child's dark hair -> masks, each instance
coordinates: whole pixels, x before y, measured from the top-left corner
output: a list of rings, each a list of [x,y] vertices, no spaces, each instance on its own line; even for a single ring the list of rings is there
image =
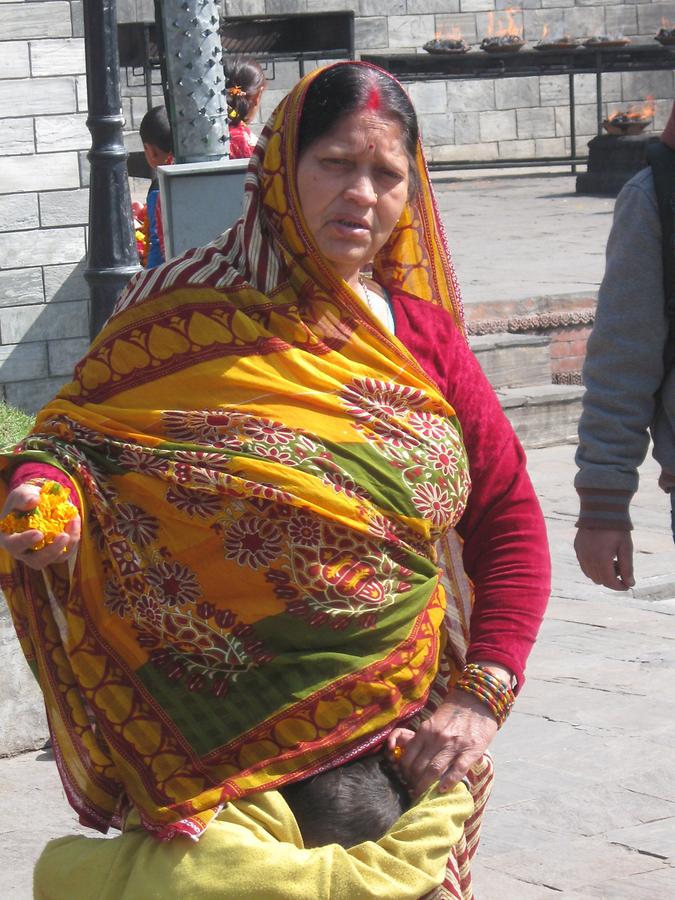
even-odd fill
[[[258,95],[265,85],[266,77],[261,67],[254,59],[236,56],[232,57],[225,56],[223,62],[226,85],[226,94],[228,109],[228,125],[236,125],[246,121]]]
[[[165,106],[162,105],[151,108],[144,116],[140,125],[139,132],[141,139],[144,144],[150,144],[160,148],[163,152],[170,153],[172,150],[172,142],[171,129]]]
[[[292,811],[300,829],[305,847],[311,848],[336,843],[348,848],[363,842],[379,840],[411,805],[408,794],[395,774],[389,769],[385,756],[381,753],[359,759],[283,788],[281,792]]]
[[[415,161],[419,130],[416,113],[408,96],[400,84],[381,70],[366,64],[346,63],[329,67],[316,77],[307,90],[302,111],[298,140],[298,157],[314,142],[330,131],[342,116],[366,109],[397,121],[403,132],[404,144],[410,165],[410,196],[417,186]]]

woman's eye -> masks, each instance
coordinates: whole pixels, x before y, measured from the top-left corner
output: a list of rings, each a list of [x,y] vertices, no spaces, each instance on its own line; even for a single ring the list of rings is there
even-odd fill
[[[326,158],[322,161],[327,165],[338,168],[343,168],[348,167],[349,161],[343,158]]]
[[[380,174],[384,177],[393,180],[400,181],[403,177],[400,172],[389,169],[384,168],[380,170]]]

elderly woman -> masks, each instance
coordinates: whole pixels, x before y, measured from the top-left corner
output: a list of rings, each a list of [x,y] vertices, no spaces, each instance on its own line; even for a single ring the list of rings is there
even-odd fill
[[[396,870],[422,849],[434,872],[395,888],[391,869],[372,892],[343,872],[337,888],[303,896],[417,898],[445,880],[447,896],[472,897],[469,868],[491,775],[487,748],[520,686],[548,595],[549,565],[543,520],[525,470],[524,455],[465,339],[459,294],[422,153],[414,110],[401,86],[383,71],[360,63],[339,63],[306,76],[274,112],[257,145],[247,176],[243,218],[223,237],[134,280],[70,382],[40,414],[34,431],[5,462],[10,491],[4,511],[34,508],[44,477],[68,485],[81,513],[44,549],[32,549],[42,535],[31,530],[2,537],[3,583],[24,648],[43,689],[57,761],[68,798],[84,822],[100,830],[134,821],[156,867],[174,884],[178,857],[194,878],[210,846],[218,858],[217,827],[245,815],[268,823],[270,803],[281,803],[277,789],[387,745],[418,803],[415,822],[436,813],[436,845],[428,847],[414,830],[383,850]],[[241,884],[227,894],[231,869],[221,870],[216,893],[181,881],[181,896],[249,897]],[[254,897],[296,896],[294,886],[270,887],[259,852]],[[41,884],[55,884],[59,870],[44,863]],[[462,806],[448,831],[450,808],[438,805],[453,799]],[[446,876],[438,868],[438,840],[449,861]],[[291,854],[300,885],[304,865]]]

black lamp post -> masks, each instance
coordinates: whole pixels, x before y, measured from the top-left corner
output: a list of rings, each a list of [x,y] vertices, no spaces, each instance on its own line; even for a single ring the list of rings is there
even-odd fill
[[[132,276],[140,269],[133,226],[127,171],[127,152],[124,146],[119,77],[116,0],[84,0],[84,19],[88,112],[87,124],[92,136],[92,145],[88,155],[90,163],[89,238],[87,265],[84,275],[90,287],[90,334],[93,339],[111,313],[119,294]]]

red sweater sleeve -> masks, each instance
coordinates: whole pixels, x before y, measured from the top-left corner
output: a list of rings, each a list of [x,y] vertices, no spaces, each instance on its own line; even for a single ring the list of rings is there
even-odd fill
[[[72,481],[66,473],[57,467],[44,463],[28,461],[18,465],[11,473],[8,483],[8,487],[10,491],[25,482],[39,478],[54,481],[69,489],[71,501],[81,513],[79,496]]]
[[[544,518],[526,469],[525,454],[489,383],[473,353],[447,313],[414,298],[392,297],[397,336],[414,354],[418,361],[439,385],[454,408],[461,424],[470,467],[472,488],[467,507],[456,529],[464,541],[463,554],[464,568],[474,585],[475,595],[468,660],[489,660],[509,667],[522,687],[526,662],[539,630],[550,592],[550,559]]]

